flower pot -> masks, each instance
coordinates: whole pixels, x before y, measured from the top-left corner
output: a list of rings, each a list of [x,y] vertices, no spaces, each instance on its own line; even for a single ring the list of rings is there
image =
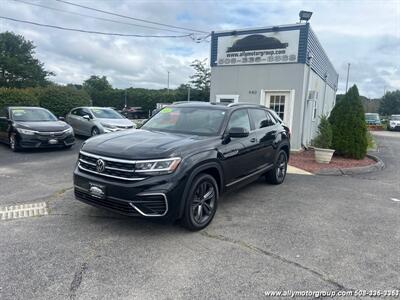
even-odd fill
[[[329,164],[333,155],[333,154],[335,151],[336,150],[328,149],[318,148],[314,148],[315,158],[316,162],[320,163],[324,163]]]

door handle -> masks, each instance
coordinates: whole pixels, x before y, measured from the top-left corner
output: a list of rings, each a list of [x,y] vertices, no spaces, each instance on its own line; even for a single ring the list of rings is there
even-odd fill
[[[257,142],[257,139],[254,137],[250,139],[250,142],[255,143],[253,142]]]

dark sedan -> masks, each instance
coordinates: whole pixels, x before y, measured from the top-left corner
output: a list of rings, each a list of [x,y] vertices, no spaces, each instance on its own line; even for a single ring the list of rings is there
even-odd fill
[[[51,112],[43,108],[37,107],[7,107],[0,111],[0,141],[9,144],[11,151],[17,151],[23,148],[38,148],[57,147],[70,148],[75,142],[74,133],[72,127],[66,123],[57,119]]]

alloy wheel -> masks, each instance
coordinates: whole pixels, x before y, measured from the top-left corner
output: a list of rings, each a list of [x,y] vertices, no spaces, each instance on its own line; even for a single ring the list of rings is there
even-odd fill
[[[191,210],[192,216],[194,221],[199,225],[203,224],[208,222],[210,218],[212,218],[214,213],[215,207],[216,195],[216,191],[214,185],[206,180],[199,183],[194,192]]]
[[[287,169],[287,160],[286,155],[282,152],[281,152],[278,158],[276,168],[276,176],[279,181],[283,180],[285,177]]]
[[[16,149],[16,139],[15,134],[11,134],[9,138],[9,145],[11,150],[15,151]]]
[[[92,136],[95,136],[99,134],[99,132],[97,128],[94,128],[92,131]]]

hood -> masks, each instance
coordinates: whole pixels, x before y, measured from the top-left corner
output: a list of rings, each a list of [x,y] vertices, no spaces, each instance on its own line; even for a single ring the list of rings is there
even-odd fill
[[[198,148],[201,144],[206,142],[209,137],[203,137],[152,131],[142,130],[130,130],[111,133],[101,135],[91,138],[83,145],[82,150],[91,153],[106,156],[124,159],[154,159],[171,157],[176,156],[180,156],[183,150],[188,150],[188,148]]]
[[[123,127],[130,126],[134,126],[133,122],[127,119],[96,119],[101,123],[106,124],[112,126],[125,126]]]
[[[56,132],[65,130],[69,128],[70,126],[66,123],[62,121],[49,121],[29,122],[24,122],[18,121],[14,123],[17,128],[19,128],[33,130],[43,132]]]

